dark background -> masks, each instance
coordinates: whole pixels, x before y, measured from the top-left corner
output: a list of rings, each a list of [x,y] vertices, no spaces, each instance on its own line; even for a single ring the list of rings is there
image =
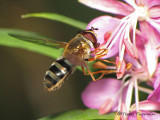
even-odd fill
[[[85,87],[91,80],[91,78],[83,75],[81,71],[76,71],[62,87],[62,88],[55,92],[47,93],[44,92],[42,83],[45,72],[53,61],[53,59],[43,55],[21,49],[16,48],[12,48],[0,46],[0,120],[10,120],[8,119],[16,120],[28,120],[37,119],[48,115],[53,114],[67,110],[80,109],[84,109],[85,107],[81,100],[81,93]],[[53,12],[57,13],[79,20],[83,21],[87,23],[94,18],[105,13],[94,10],[83,5],[77,2],[77,0],[0,0],[0,28],[10,28],[26,30],[36,32],[49,37],[54,38],[58,40],[67,41],[71,39],[79,30],[68,25],[58,22],[37,18],[21,19],[20,16],[27,13],[40,12]]]

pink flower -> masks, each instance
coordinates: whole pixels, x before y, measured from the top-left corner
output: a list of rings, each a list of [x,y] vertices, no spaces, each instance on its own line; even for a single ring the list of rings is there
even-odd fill
[[[152,76],[150,76],[148,68],[148,63],[147,59],[146,44],[141,44],[137,41],[136,46],[138,46],[137,52],[141,55],[138,60],[133,58],[125,53],[124,59],[127,63],[128,62],[132,63],[132,68],[126,72],[125,71],[124,76],[121,81],[112,78],[104,79],[95,82],[91,82],[83,92],[82,95],[82,99],[86,106],[90,108],[99,109],[99,114],[103,114],[114,111],[123,112],[128,114],[134,111],[137,112],[141,112],[147,114],[148,114],[152,113],[148,111],[152,110],[156,111],[159,110],[160,112],[160,94],[159,96],[160,90],[160,70],[159,63],[157,67],[156,65],[156,70]],[[145,93],[150,94],[147,100],[148,101],[145,101],[139,102],[139,97],[138,90],[139,90]],[[150,86],[155,88],[155,90],[153,91],[147,88],[143,87],[138,84],[142,82],[147,82]],[[135,91],[135,104],[131,105],[133,91]],[[142,37],[140,34],[142,33],[137,33],[136,39],[141,39],[138,37]],[[127,117],[131,119],[131,117],[129,116],[118,116],[125,119],[127,119]],[[134,119],[138,118],[136,117],[140,117],[146,119],[148,118],[144,116],[138,116],[136,115]],[[143,37],[145,38],[141,38],[143,42],[147,38]],[[159,116],[159,114],[155,113],[156,114]],[[142,108],[147,107],[144,109]]]
[[[133,66],[125,75],[122,80],[122,81],[115,79],[111,78],[103,79],[100,80],[95,82],[91,82],[82,93],[82,99],[85,105],[90,108],[95,109],[99,109],[99,113],[101,114],[105,114],[111,112],[115,112],[117,111],[116,117],[119,117],[123,119],[130,120],[136,120],[136,119],[140,120],[141,118],[144,120],[149,120],[147,119],[154,120],[158,120],[159,117],[160,119],[160,114],[153,112],[149,112],[152,111],[160,111],[160,94],[159,96],[160,90],[160,83],[157,87],[156,85],[154,92],[150,89],[140,86],[139,83],[144,82],[149,82],[153,83],[150,85],[155,86],[154,84],[158,84],[155,82],[160,79],[160,74],[156,75],[159,69],[158,66],[154,75],[153,74],[154,78],[150,78],[147,70],[145,65],[142,64],[138,61],[134,59],[129,56],[125,56],[126,60],[129,59],[133,62]],[[146,100],[139,102],[139,97],[138,90],[151,95]],[[131,105],[133,91],[135,91],[135,104]],[[121,115],[117,114],[121,112]]]
[[[138,59],[138,57],[140,57],[139,53],[137,51],[137,45],[136,47],[137,42],[141,42],[141,45],[145,43],[146,55],[147,65],[149,71],[149,75],[152,76],[153,75],[156,68],[157,60],[159,55],[160,41],[160,1],[158,0],[121,0],[123,1],[115,0],[80,0],[78,1],[92,8],[116,15],[117,17],[118,18],[114,18],[105,16],[99,17],[90,22],[87,28],[92,26],[99,29],[98,33],[98,39],[100,43],[106,43],[100,47],[109,49],[109,51],[106,57],[104,58],[107,58],[116,55],[119,51],[119,61],[121,61],[122,62],[124,58],[125,52],[127,53],[134,58]],[[146,39],[145,41],[136,38],[136,32],[138,28],[144,35],[145,35]],[[111,32],[112,34],[110,38],[106,41],[105,40],[105,36],[107,32]],[[137,25],[139,22],[139,28]],[[120,18],[122,19],[117,19]]]
[[[148,119],[153,120],[151,119],[155,120],[159,120],[160,118],[160,114],[152,112],[149,111],[160,111],[160,93],[159,95],[160,91],[160,84],[158,83],[158,87],[156,82],[157,81],[159,81],[160,77],[160,74],[159,76],[154,83],[154,84],[156,84],[157,85],[153,85],[156,86],[153,92],[151,92],[147,99],[148,100],[146,100],[139,102],[139,108],[141,111],[145,111],[146,113],[146,110],[148,115],[150,115],[146,118],[145,118],[146,120]],[[131,111],[135,111],[136,109],[136,104],[133,104],[130,109]],[[158,68],[156,72],[159,72],[159,68]],[[143,119],[144,120],[144,117]]]
[[[147,114],[151,113],[150,110],[160,110],[159,102],[160,98],[159,92],[160,88],[160,73],[158,61],[160,45],[160,0],[96,0],[80,0],[78,1],[90,7],[109,13],[113,14],[117,17],[104,16],[98,17],[93,20],[88,24],[87,29],[93,27],[98,28],[98,30],[96,31],[98,42],[101,43],[100,48],[108,49],[108,53],[103,59],[117,56],[116,59],[117,77],[118,79],[122,78],[121,82],[112,78],[105,79],[95,82],[91,82],[87,87],[82,94],[82,99],[86,106],[90,108],[94,108],[99,109],[99,114],[104,114],[109,112],[114,111],[129,113],[136,113],[138,112]],[[139,102],[139,90],[145,93],[150,94],[146,100]],[[153,87],[154,87],[154,91],[139,85],[140,82],[144,82]],[[130,116],[120,116],[116,115],[117,119],[132,119]],[[133,119],[148,119],[142,115],[141,115],[137,115]],[[135,94],[135,104],[131,105],[133,90]],[[126,71],[127,63],[132,63],[132,68]],[[156,113],[158,117],[155,117],[155,119],[159,118],[159,114]],[[154,119],[154,117],[147,117],[151,119]],[[118,97],[120,99],[115,99]]]
[[[85,105],[90,108],[95,109],[99,109],[102,104],[108,99],[110,99],[110,98],[115,100],[114,105],[113,103],[111,111],[113,111],[117,110],[118,100],[118,98],[119,96],[114,97],[114,96],[118,91],[121,87],[120,81],[112,78],[108,79],[102,79],[95,82],[90,82],[88,86],[84,91],[82,94],[82,99]],[[107,86],[109,87],[106,87]]]

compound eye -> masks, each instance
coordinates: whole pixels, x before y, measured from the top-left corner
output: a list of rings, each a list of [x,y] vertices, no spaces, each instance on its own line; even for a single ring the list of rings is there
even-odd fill
[[[100,45],[100,43],[98,43],[93,46],[96,48],[98,48]]]
[[[94,33],[90,32],[83,32],[83,36],[92,42],[95,48],[97,48],[99,45],[99,43],[97,43],[97,39]]]

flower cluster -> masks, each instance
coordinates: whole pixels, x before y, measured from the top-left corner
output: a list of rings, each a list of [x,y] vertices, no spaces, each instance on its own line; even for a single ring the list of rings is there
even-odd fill
[[[87,29],[93,27],[100,29],[96,31],[98,42],[102,44],[100,48],[108,49],[108,53],[103,59],[112,57],[116,57],[117,75],[117,79],[113,78],[106,78],[99,80],[95,82],[91,82],[82,93],[82,99],[85,105],[90,108],[99,109],[99,114],[104,114],[115,111],[115,112],[128,113],[128,115],[122,114],[116,114],[115,120],[125,119],[132,120],[150,119],[159,120],[160,118],[160,114],[150,111],[160,111],[160,63],[158,63],[159,54],[160,48],[160,0],[100,0],[80,0],[78,1],[92,8],[106,12],[111,14],[114,16],[105,15],[94,19],[88,24]],[[147,99],[139,102],[139,91],[149,94]],[[132,100],[132,96],[133,92],[135,95],[135,104],[131,104]],[[126,71],[127,63],[131,63],[132,67]],[[147,88],[142,86],[141,83],[146,83],[148,87]],[[134,116],[130,116],[131,113],[139,113]],[[151,114],[153,115],[146,115]]]

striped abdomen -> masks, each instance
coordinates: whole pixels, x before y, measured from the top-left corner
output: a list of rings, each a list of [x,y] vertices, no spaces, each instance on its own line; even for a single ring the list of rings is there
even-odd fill
[[[60,88],[65,79],[67,79],[67,78],[71,73],[73,71],[74,67],[67,59],[63,58],[61,59],[60,59],[52,63],[51,67],[48,69],[45,75],[44,82],[44,86],[46,91],[54,91],[56,89]]]

